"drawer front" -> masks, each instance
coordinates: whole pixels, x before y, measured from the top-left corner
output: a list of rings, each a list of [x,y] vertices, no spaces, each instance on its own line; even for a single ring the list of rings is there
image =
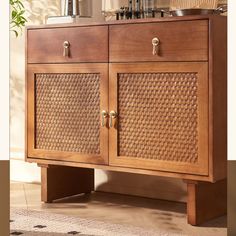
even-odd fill
[[[151,61],[203,61],[208,60],[208,20],[200,20],[196,21],[168,22],[150,23],[119,25],[110,26],[109,40],[110,44],[110,62]],[[153,50],[152,39],[156,37],[161,41],[157,49],[157,55],[153,55]]]
[[[36,29],[28,30],[28,48],[27,53],[28,59],[28,63],[45,63],[86,62],[108,62],[108,27],[104,26],[97,26],[95,27],[82,27],[62,28],[40,29]],[[69,56],[62,55],[64,54],[64,49],[63,42],[68,41],[70,45],[69,48]]]

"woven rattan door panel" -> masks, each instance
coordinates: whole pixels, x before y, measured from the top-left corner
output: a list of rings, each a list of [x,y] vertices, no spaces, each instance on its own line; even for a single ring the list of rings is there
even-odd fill
[[[108,69],[106,64],[80,64],[78,65],[35,65],[29,66],[27,83],[28,91],[28,152],[31,157],[69,161],[75,161],[89,163],[108,164],[108,131],[107,127],[101,127],[100,115],[102,110],[108,110],[108,77]]]
[[[115,126],[109,130],[109,161],[111,165],[175,172],[194,174],[208,175],[208,76],[207,63],[145,63],[140,64],[114,64],[110,66],[109,99],[109,110],[117,111],[118,116],[115,122]]]

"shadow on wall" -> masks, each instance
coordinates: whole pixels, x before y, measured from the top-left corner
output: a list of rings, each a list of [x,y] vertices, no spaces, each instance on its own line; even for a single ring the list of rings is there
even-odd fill
[[[25,99],[24,98],[24,80],[19,76],[12,76],[11,74],[10,79],[10,134],[11,144],[14,144],[15,148],[20,146],[23,150],[24,140],[24,113],[25,109],[24,104]]]
[[[24,132],[25,122],[24,120],[25,116],[24,112],[25,110],[25,69],[25,28],[19,35],[16,39],[14,32],[10,36],[10,130],[11,134],[10,136],[11,148],[16,149],[24,150]],[[27,25],[35,25],[44,24],[47,16],[56,15],[60,15],[60,0],[23,0],[22,2],[24,5],[26,11],[24,15],[27,20]]]
[[[33,24],[41,24],[45,23],[45,18],[48,16],[53,16],[60,15],[60,0],[54,1],[56,0],[39,0],[41,1],[35,0],[27,0],[29,1],[24,1],[23,3],[26,9],[26,13],[25,15],[28,21],[28,23]]]
[[[19,106],[19,104],[24,104],[24,81],[21,77],[17,77],[11,76],[10,79],[10,96],[11,100],[10,107],[10,124],[12,124],[12,118],[15,116],[20,115],[18,114],[24,112],[24,106]]]
[[[149,196],[147,198],[143,195],[139,195],[139,197],[136,197],[134,192],[130,193],[127,191],[124,192],[124,194],[113,194],[119,191],[110,191],[104,194],[101,193],[100,189],[103,189],[107,187],[110,189],[110,186],[114,186],[115,190],[117,186],[117,181],[114,177],[114,172],[111,173],[109,181],[100,185],[96,190],[96,191],[91,194],[81,194],[66,198],[58,199],[53,202],[59,204],[54,204],[53,208],[67,208],[67,205],[61,205],[61,203],[70,203],[70,208],[78,209],[79,208],[87,208],[87,203],[91,203],[94,205],[98,205],[110,207],[118,207],[126,209],[130,209],[138,207],[138,208],[142,208],[156,210],[164,210],[163,215],[170,216],[169,211],[177,213],[183,213],[184,215],[178,217],[185,217],[186,209],[186,204],[180,203],[176,203],[173,209],[173,202],[160,199],[154,199]],[[126,174],[126,180],[132,180],[133,177],[138,183],[139,177],[137,174]],[[164,191],[160,187],[160,180],[157,176],[158,180],[156,185],[156,189],[160,188],[160,191]],[[180,195],[184,196],[186,194],[178,188]],[[120,179],[120,186],[126,185]],[[168,183],[168,189],[172,185]],[[144,178],[144,174],[139,176]],[[134,189],[137,189],[137,186],[134,186]],[[119,174],[125,174],[124,172]],[[177,187],[173,185],[175,189]]]
[[[96,191],[107,192],[111,192],[131,195],[140,196],[157,199],[163,199],[173,201],[182,202],[186,202],[186,198],[187,192],[186,184],[184,184],[182,180],[178,179],[157,176],[153,176],[138,174],[118,172],[107,171],[99,170],[95,170],[96,187]]]

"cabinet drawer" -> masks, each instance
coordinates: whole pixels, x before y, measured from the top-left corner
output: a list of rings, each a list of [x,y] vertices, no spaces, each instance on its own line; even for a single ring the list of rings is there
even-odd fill
[[[40,29],[36,29],[28,30],[28,48],[27,53],[28,59],[28,63],[44,63],[85,62],[108,62],[108,27],[104,26],[97,26],[95,27],[82,27],[60,28]],[[69,48],[69,55],[64,57],[64,49],[63,42],[68,41],[70,45]]]
[[[203,61],[208,60],[208,20],[199,20],[197,21],[165,22],[136,24],[118,25],[110,26],[109,40],[110,44],[110,61],[113,62],[147,61]],[[152,39],[156,37],[160,40],[160,44],[157,51],[158,51],[157,55],[153,55],[153,50]]]

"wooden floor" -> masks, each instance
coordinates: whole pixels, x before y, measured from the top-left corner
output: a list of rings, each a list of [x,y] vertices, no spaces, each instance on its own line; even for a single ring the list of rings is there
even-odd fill
[[[18,207],[28,209],[37,210],[68,215],[76,215],[82,218],[98,220],[113,223],[137,226],[149,229],[158,229],[167,230],[171,234],[177,233],[185,235],[196,236],[202,235],[207,236],[227,236],[226,221],[226,216],[218,218],[205,224],[200,227],[194,227],[187,224],[186,219],[186,204],[159,200],[115,194],[104,193],[98,192],[88,195],[77,196],[69,199],[65,199],[52,204],[45,204],[40,202],[40,185],[36,184],[30,184],[13,182],[11,185],[11,207]]]

